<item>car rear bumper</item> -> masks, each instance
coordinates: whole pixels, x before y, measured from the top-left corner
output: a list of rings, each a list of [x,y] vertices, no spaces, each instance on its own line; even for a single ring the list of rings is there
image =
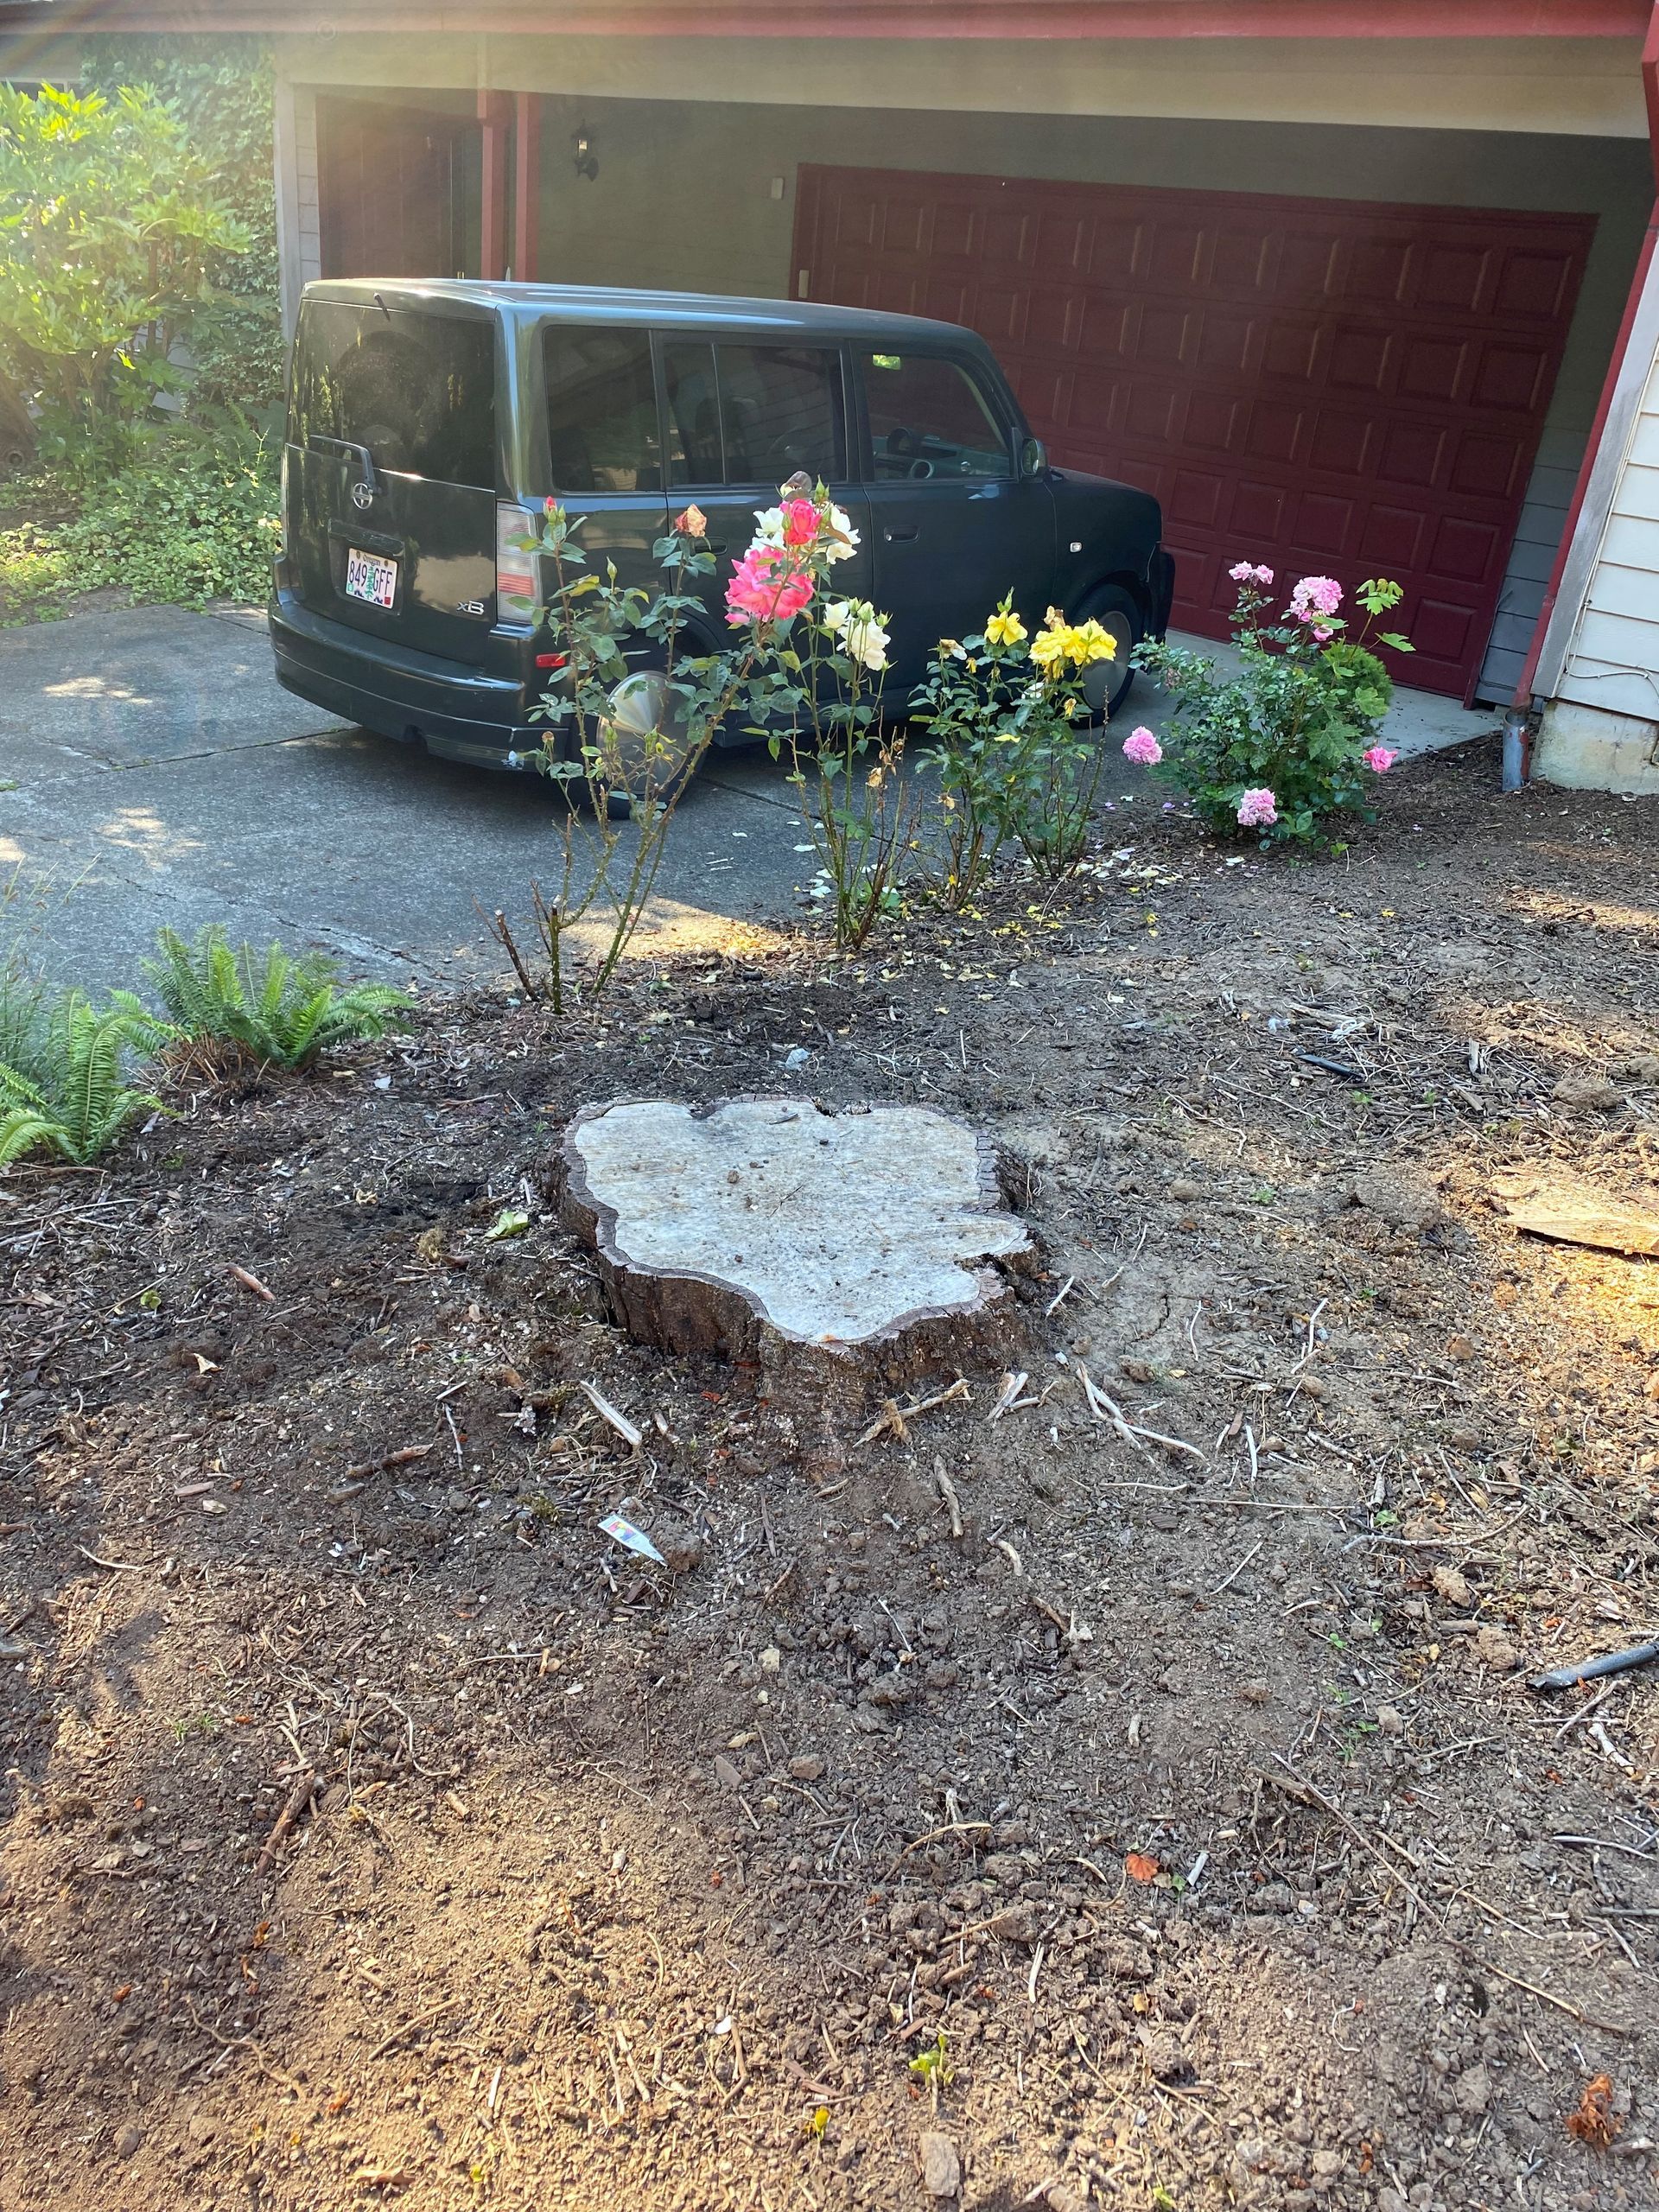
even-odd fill
[[[493,768],[534,771],[535,758],[542,753],[548,725],[527,720],[525,687],[521,683],[376,639],[315,614],[286,589],[277,589],[268,604],[269,625],[277,679],[288,690],[345,719],[393,739],[422,743],[435,756]]]

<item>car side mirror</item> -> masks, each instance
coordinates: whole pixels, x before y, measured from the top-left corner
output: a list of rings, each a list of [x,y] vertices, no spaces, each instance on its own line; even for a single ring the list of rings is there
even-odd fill
[[[1046,449],[1042,441],[1034,437],[1027,437],[1020,445],[1019,455],[1019,472],[1022,480],[1030,480],[1043,476],[1047,471],[1049,465]]]

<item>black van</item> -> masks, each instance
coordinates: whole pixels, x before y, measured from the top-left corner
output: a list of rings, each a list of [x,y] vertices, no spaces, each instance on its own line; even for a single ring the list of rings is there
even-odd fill
[[[283,538],[270,617],[278,678],[290,691],[363,726],[463,760],[499,767],[539,749],[549,725],[530,718],[561,664],[543,624],[540,558],[515,549],[550,491],[582,515],[588,553],[613,559],[625,582],[659,581],[650,553],[671,512],[695,500],[719,560],[701,652],[724,642],[723,585],[783,480],[799,470],[826,482],[858,531],[858,553],[836,569],[837,587],[891,613],[889,698],[900,711],[937,639],[978,629],[1007,591],[1029,621],[1053,602],[1076,620],[1093,614],[1116,637],[1119,657],[1098,667],[1096,707],[1109,714],[1129,686],[1128,648],[1165,632],[1173,584],[1156,499],[1137,489],[1051,467],[987,345],[966,328],[908,317],[804,303],[575,287],[362,279],[308,285],[295,344],[283,468]]]

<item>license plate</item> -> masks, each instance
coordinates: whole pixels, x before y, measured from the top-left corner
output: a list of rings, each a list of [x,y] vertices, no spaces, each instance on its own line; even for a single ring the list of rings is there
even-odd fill
[[[397,593],[397,562],[354,549],[348,549],[345,590],[346,596],[388,610],[394,606]]]

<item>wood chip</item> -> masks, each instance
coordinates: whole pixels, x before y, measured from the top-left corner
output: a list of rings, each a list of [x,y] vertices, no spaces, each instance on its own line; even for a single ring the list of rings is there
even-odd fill
[[[628,1446],[632,1452],[638,1453],[643,1446],[643,1433],[631,1421],[589,1381],[581,1381],[580,1387],[599,1414]]]
[[[1659,1217],[1584,1192],[1570,1190],[1544,1192],[1510,1205],[1509,1219],[1516,1229],[1543,1238],[1628,1255],[1659,1257]]]
[[[274,1302],[274,1294],[257,1277],[238,1264],[229,1262],[228,1272],[235,1281],[264,1302]]]

